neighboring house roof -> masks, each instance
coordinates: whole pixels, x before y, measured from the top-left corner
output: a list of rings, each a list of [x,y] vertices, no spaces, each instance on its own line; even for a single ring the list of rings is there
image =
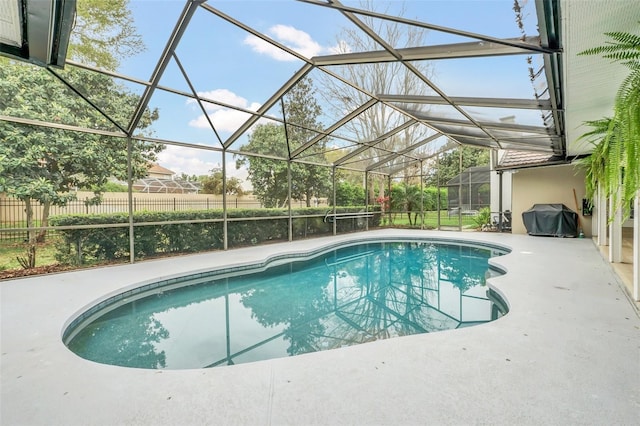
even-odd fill
[[[150,176],[157,175],[172,176],[176,173],[172,171],[155,163],[151,163],[149,167],[148,172]]]
[[[179,179],[172,179],[148,177],[137,181],[133,185],[133,189],[140,192],[151,193],[198,193],[200,189],[200,182],[191,182]]]
[[[509,150],[504,155],[495,169],[497,170],[514,169],[537,167],[560,164],[568,164],[569,162],[563,157],[547,153],[533,152],[529,151]]]

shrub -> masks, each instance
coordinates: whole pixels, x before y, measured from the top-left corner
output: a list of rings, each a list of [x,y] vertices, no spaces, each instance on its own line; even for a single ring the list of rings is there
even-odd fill
[[[491,223],[491,213],[489,208],[485,206],[485,208],[480,209],[479,213],[473,218],[473,220],[477,228],[481,228],[486,225],[490,225]]]
[[[223,210],[206,210],[157,212],[141,211],[133,214],[135,257],[139,259],[169,253],[188,253],[223,249]],[[128,216],[124,213],[94,215],[58,215],[50,218],[50,225],[63,227],[80,226],[92,226],[78,229],[59,229],[61,237],[56,246],[56,259],[63,264],[77,264],[110,261],[128,258],[130,254]],[[288,209],[229,209],[227,213],[228,247],[236,247],[259,244],[270,241],[287,241],[289,232]],[[327,235],[333,232],[333,224],[323,220],[328,212],[326,208],[301,208],[292,210],[294,237],[302,238],[312,235]],[[338,220],[336,227],[339,232],[347,232],[362,226],[365,219]],[[338,213],[363,211],[365,207],[336,207]],[[373,227],[379,224],[379,214],[369,219],[369,226]],[[262,218],[258,220],[241,220],[256,217]]]

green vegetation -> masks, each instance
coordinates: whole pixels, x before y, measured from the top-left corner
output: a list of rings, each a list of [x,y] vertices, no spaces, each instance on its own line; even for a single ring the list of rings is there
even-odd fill
[[[460,173],[460,166],[459,162],[460,152],[458,147],[441,155],[439,159],[437,168],[430,169],[430,173],[425,178],[425,185],[436,187],[438,182],[442,185],[454,178]],[[489,164],[489,156],[490,150],[486,149],[467,146],[462,146],[462,170],[477,166],[484,166]]]
[[[613,117],[587,122],[593,129],[580,137],[595,145],[591,155],[579,163],[587,172],[587,196],[592,199],[597,188],[601,188],[617,208],[622,208],[625,218],[629,216],[631,202],[640,190],[640,35],[621,32],[604,33],[611,39],[607,44],[584,51],[580,55],[600,55],[626,66],[631,71],[617,91],[614,104]]]
[[[0,271],[23,268],[18,259],[24,255],[25,249],[25,243],[10,243],[2,242],[0,245]],[[55,256],[56,252],[55,244],[52,240],[46,241],[48,242],[38,244],[37,252],[38,254],[35,266],[40,266],[49,265],[57,263]]]
[[[216,194],[221,195],[223,192],[223,176],[222,169],[217,168],[212,170],[210,175],[199,176],[198,179],[202,185],[200,193],[207,194]],[[241,182],[238,178],[232,177],[227,177],[226,184],[226,191],[227,195],[234,195],[241,196],[245,194],[242,188]]]
[[[134,231],[135,255],[138,259],[170,253],[189,253],[223,249],[222,209],[208,210],[157,212],[144,211],[133,213],[134,223],[159,223],[156,225],[137,225]],[[56,260],[64,264],[80,264],[110,261],[129,258],[129,239],[128,214],[124,213],[93,215],[62,215],[51,217],[51,224],[57,226],[100,225],[94,228],[59,230],[60,238],[57,244]],[[289,232],[288,209],[232,209],[227,212],[228,247],[236,247],[254,245],[271,241],[287,241]],[[333,223],[324,221],[327,208],[303,208],[293,210],[293,238],[303,238],[314,235],[327,235],[333,233]],[[347,232],[364,228],[367,219],[339,219],[336,224],[337,232]],[[364,211],[362,206],[336,208],[336,213],[347,213]],[[368,220],[371,227],[377,226],[380,216],[376,215]],[[241,220],[260,216],[261,220]],[[117,227],[105,227],[114,224],[122,225]],[[165,223],[172,221],[181,223]]]
[[[491,213],[489,208],[482,208],[479,212],[477,216],[473,217],[474,222],[477,228],[481,228],[486,225],[490,225],[491,223]]]
[[[420,216],[417,220],[417,223],[410,223],[407,213],[391,213],[392,223],[387,226],[392,227],[405,227],[420,228],[421,222]],[[459,224],[458,216],[450,215],[448,211],[442,210],[440,213],[440,225],[444,227],[457,227]],[[424,225],[425,229],[436,229],[438,225],[438,215],[436,211],[425,211],[424,218]],[[463,215],[462,220],[462,228],[475,228],[475,216],[467,216]]]
[[[353,184],[347,181],[336,182],[336,206],[348,206],[361,205],[365,200],[365,193],[364,189],[361,185]],[[333,203],[332,196],[328,199],[331,206]]]
[[[15,124],[0,120],[0,132],[3,136],[0,145],[0,191],[26,202],[27,227],[33,227],[33,201],[39,201],[43,206],[42,225],[47,227],[50,205],[64,205],[75,196],[74,188],[95,188],[97,192],[93,202],[98,202],[100,193],[110,177],[127,179],[127,150],[129,140],[90,133]],[[124,131],[140,97],[109,76],[74,67],[52,71],[2,58],[0,69],[0,114],[17,117],[110,131]],[[76,30],[82,27],[82,37],[72,38],[69,50],[71,57],[80,58],[86,63],[112,71],[116,70],[120,58],[140,51],[144,48],[128,13],[127,0],[109,2],[90,0],[77,8]],[[138,178],[147,174],[147,162],[154,160],[164,146],[131,140],[133,175]],[[34,267],[37,243],[44,241],[45,231],[29,231],[27,253],[23,260],[27,267]],[[144,132],[158,116],[157,110],[146,110],[135,125]],[[94,103],[103,113],[90,107],[84,99],[68,89],[68,83]]]
[[[321,124],[317,121],[322,111],[314,97],[315,90],[311,79],[307,77],[292,88],[284,98],[283,107],[287,125],[270,123],[257,125],[250,135],[248,144],[243,147],[243,151],[282,158],[281,160],[264,157],[250,156],[240,156],[236,162],[238,168],[247,166],[254,193],[264,206],[271,208],[284,206],[289,196],[289,168],[291,172],[291,199],[306,199],[306,205],[310,208],[313,197],[328,197],[331,188],[330,167],[289,162],[293,151],[302,147],[318,134],[315,130],[321,130]],[[310,146],[301,153],[306,157],[318,155],[323,159],[326,139]]]

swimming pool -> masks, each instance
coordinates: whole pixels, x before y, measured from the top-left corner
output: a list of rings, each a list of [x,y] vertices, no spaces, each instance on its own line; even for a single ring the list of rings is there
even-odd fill
[[[70,350],[84,358],[101,363],[139,368],[166,369],[200,368],[234,364],[307,353],[413,334],[439,331],[480,324],[493,320],[505,313],[504,303],[492,300],[487,294],[486,277],[502,272],[489,267],[487,259],[507,253],[502,249],[485,245],[417,240],[360,242],[314,253],[271,259],[263,264],[222,269],[148,284],[107,299],[76,318],[65,331],[64,340]]]

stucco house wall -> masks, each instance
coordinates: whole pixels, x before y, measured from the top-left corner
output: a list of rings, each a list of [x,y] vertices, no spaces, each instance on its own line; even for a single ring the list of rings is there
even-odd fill
[[[581,226],[586,237],[592,237],[591,216],[582,216],[582,200],[585,196],[585,174],[572,165],[555,166],[521,169],[512,175],[512,233],[519,234],[527,234],[522,218],[522,213],[531,208],[533,204],[548,203],[561,203],[573,210],[578,212]],[[575,188],[578,204],[577,210],[573,192]]]

